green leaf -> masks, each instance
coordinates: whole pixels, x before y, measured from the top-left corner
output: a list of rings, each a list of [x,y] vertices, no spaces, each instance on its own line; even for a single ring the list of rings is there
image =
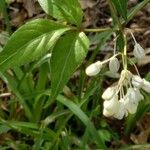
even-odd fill
[[[23,133],[24,134],[33,136],[37,137],[40,136],[40,131],[43,130],[44,130],[44,132],[43,139],[50,140],[54,139],[56,137],[56,133],[52,130],[47,128],[43,128],[45,129],[39,127],[37,124],[29,122],[13,121],[5,121],[5,124],[8,124],[10,128],[19,132],[19,133]]]
[[[82,21],[83,13],[79,3],[78,0],[38,0],[38,1],[45,12],[55,18],[63,21],[67,21],[69,23],[74,24],[78,26],[80,26]]]
[[[8,41],[2,52],[0,54],[0,71],[4,71],[4,70],[14,66],[17,65],[19,66],[23,64],[28,63],[32,61],[37,59],[42,56],[45,55],[46,52],[53,48],[54,45],[58,39],[65,31],[69,30],[69,28],[65,26],[49,21],[45,19],[38,19],[33,21],[32,21],[24,25],[15,32]]]
[[[0,123],[0,134],[6,133],[11,129],[9,127]]]
[[[5,8],[6,7],[5,0],[0,0],[0,13],[3,13]]]
[[[112,0],[113,4],[114,4],[116,9],[120,15],[125,19],[123,20],[127,20],[127,4],[128,0]]]
[[[103,141],[103,140],[99,134],[100,133],[102,132],[100,131],[98,132],[95,128],[94,126],[87,115],[81,110],[79,106],[78,106],[74,103],[71,101],[67,99],[63,96],[59,95],[57,98],[57,102],[58,101],[69,108],[73,113],[74,114],[80,119],[87,128],[88,132],[92,135],[93,139],[97,142],[98,146],[98,148],[106,149],[105,145]]]
[[[140,11],[144,6],[150,2],[150,0],[143,0],[143,1],[139,3],[135,6],[132,8],[130,8],[132,9],[128,11],[127,15],[127,19],[126,24]],[[123,20],[122,23],[124,23]]]
[[[54,48],[52,53],[51,62],[51,85],[52,83],[51,91],[52,89],[51,95],[51,99],[55,99],[56,97],[63,88],[66,83],[69,79],[72,74],[79,65],[81,64],[85,57],[87,53],[89,45],[89,41],[85,34],[82,32],[79,33],[75,32],[68,32],[66,35],[59,39]]]

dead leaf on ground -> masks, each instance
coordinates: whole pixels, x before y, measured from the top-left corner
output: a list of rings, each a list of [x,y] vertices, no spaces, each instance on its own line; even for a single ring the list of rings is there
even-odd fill
[[[91,8],[96,5],[98,1],[96,0],[97,1],[91,0],[81,0],[79,1],[81,5],[82,10],[83,9]]]
[[[17,26],[21,26],[26,18],[27,18],[27,14],[25,10],[23,8],[21,11],[15,14],[17,16],[13,16],[12,20],[11,21],[11,25],[17,27]]]
[[[23,0],[24,5],[24,9],[25,8],[27,12],[29,17],[32,17],[35,13],[36,15],[35,2],[32,0]]]

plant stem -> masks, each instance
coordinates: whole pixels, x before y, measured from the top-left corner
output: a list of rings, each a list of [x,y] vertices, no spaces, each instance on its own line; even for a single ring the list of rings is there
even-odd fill
[[[111,28],[95,28],[93,29],[84,29],[84,32],[98,32],[111,31],[115,31]]]
[[[11,35],[12,32],[10,23],[9,18],[9,16],[7,10],[7,3],[6,5],[5,1],[2,0],[3,6],[3,14],[6,26],[6,31]]]
[[[127,41],[125,33],[124,35],[123,33],[124,37],[124,48],[123,55],[124,63],[124,67],[123,65],[124,69],[128,70],[127,69]]]

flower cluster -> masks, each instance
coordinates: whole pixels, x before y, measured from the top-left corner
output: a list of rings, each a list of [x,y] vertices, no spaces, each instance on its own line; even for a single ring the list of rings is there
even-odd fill
[[[119,119],[121,119],[129,114],[133,114],[136,112],[139,102],[144,99],[144,97],[141,93],[141,89],[145,91],[146,92],[150,93],[150,82],[142,78],[138,75],[136,75],[132,74],[128,69],[127,71],[127,61],[125,65],[123,62],[123,68],[125,68],[121,71],[119,80],[117,84],[117,85],[112,86],[107,88],[102,95],[103,100],[104,98],[103,109],[103,115],[107,117],[113,117]],[[94,76],[98,74],[101,70],[103,66],[103,64],[108,63],[109,63],[109,69],[112,74],[117,74],[120,68],[120,64],[118,59],[117,56],[121,53],[115,54],[114,52],[114,55],[110,58],[104,61],[98,61],[88,66],[85,71],[88,76]],[[138,60],[144,57],[145,56],[145,52],[143,48],[138,44],[134,37],[132,33],[131,34],[135,43],[133,53],[134,57]],[[122,56],[123,60],[122,60],[124,63],[124,57],[128,57],[123,55],[125,54],[121,54]]]
[[[105,90],[102,96],[102,97],[105,101],[104,100],[104,105],[103,114],[107,117],[113,116],[114,118],[121,119],[125,116],[127,116],[130,112],[130,114],[134,114],[136,112],[138,105],[139,102],[144,99],[143,95],[141,94],[140,89],[142,89],[150,93],[150,82],[147,81],[136,75],[133,75],[130,71],[126,70],[121,71],[121,75],[117,85],[115,86],[110,87]]]

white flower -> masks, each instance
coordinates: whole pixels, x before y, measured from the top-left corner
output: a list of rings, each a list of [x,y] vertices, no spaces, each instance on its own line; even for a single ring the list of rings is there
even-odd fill
[[[119,110],[120,104],[118,100],[118,96],[116,96],[118,95],[114,96],[111,100],[107,101],[108,100],[104,101],[103,106],[104,107],[103,111],[103,115],[107,116],[105,117],[113,116],[116,112],[117,111]]]
[[[132,102],[128,96],[124,101],[124,104],[125,108],[128,112],[132,114],[136,113],[137,107],[138,107],[138,103],[132,103]]]
[[[143,85],[143,79],[137,75],[133,75],[132,80],[132,84],[134,87],[141,88]]]
[[[143,98],[144,99],[143,95],[141,94],[138,88],[128,88],[127,91],[126,95],[119,101],[124,105],[124,107],[126,110],[126,115],[128,111],[130,113],[133,114],[136,112],[138,106],[139,100],[140,102]]]
[[[115,57],[114,57],[110,60],[109,65],[109,70],[113,73],[117,73],[120,67],[120,65],[119,60]]]
[[[139,59],[143,59],[141,58],[145,57],[145,52],[143,48],[137,43],[136,42],[134,48],[133,53],[135,57],[135,58]]]
[[[127,91],[127,93],[125,97],[130,100],[133,104],[136,104],[143,99],[144,99],[143,95],[140,93],[139,89],[135,88],[129,88]]]
[[[112,115],[112,113],[111,113],[106,109],[104,107],[103,111],[103,115],[106,117],[111,117]]]
[[[150,93],[150,82],[146,81],[148,80],[143,79],[143,84],[142,89],[149,93]]]
[[[114,95],[116,92],[116,91],[115,87],[109,87],[103,92],[102,97],[102,98],[106,100],[110,100]]]
[[[147,92],[150,93],[150,82],[144,79],[143,79],[140,77],[136,75],[135,74],[132,78],[132,85],[137,88],[141,88]]]
[[[125,86],[128,85],[133,75],[130,71],[126,70],[122,70],[121,73],[121,74],[118,84],[119,85]]]
[[[93,76],[97,75],[100,71],[102,67],[102,63],[99,61],[97,61],[97,62],[90,65],[86,68],[86,71],[85,71],[88,76]]]
[[[125,108],[124,102],[123,104],[121,100],[119,102],[119,108],[117,112],[116,110],[116,114],[115,112],[114,117],[120,120],[124,118],[123,117],[128,115],[128,113],[126,109]]]

